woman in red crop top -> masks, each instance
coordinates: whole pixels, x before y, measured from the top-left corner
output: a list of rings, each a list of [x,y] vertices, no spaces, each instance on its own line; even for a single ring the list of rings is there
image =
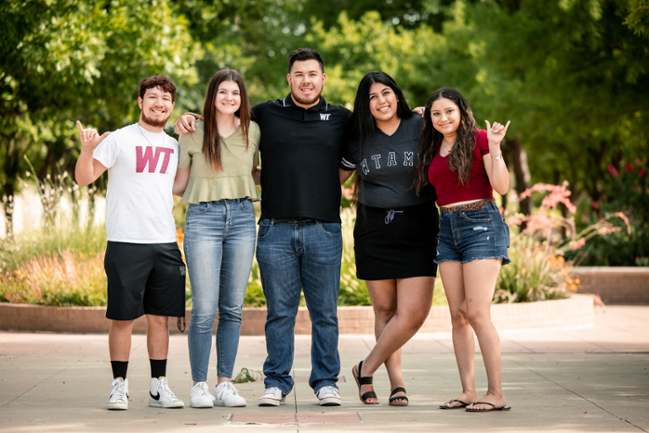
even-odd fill
[[[416,187],[418,191],[430,183],[436,188],[437,202],[441,208],[439,236],[436,263],[438,263],[452,318],[454,348],[462,386],[462,394],[439,407],[443,409],[465,409],[470,412],[510,410],[502,391],[500,345],[498,333],[491,320],[490,308],[500,267],[510,261],[507,252],[509,245],[509,230],[493,200],[493,189],[503,196],[509,190],[509,173],[502,157],[500,146],[509,125],[486,122],[487,130],[478,130],[470,106],[458,91],[448,88],[442,88],[433,93],[426,104],[419,163],[416,172]],[[487,394],[478,401],[475,385],[473,331],[478,338],[488,378]]]

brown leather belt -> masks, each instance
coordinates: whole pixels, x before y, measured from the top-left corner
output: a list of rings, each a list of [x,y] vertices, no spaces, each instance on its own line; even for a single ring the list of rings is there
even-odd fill
[[[444,212],[471,211],[469,210],[481,210],[485,207],[483,206],[491,203],[491,200],[483,200],[476,202],[458,206],[445,207],[441,207],[441,211]]]
[[[312,221],[313,219],[314,218],[304,217],[286,217],[284,218],[276,218],[274,219],[274,223],[299,222]]]

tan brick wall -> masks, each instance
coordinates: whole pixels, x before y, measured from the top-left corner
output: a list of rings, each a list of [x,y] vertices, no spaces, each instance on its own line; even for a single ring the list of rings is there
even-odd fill
[[[105,318],[105,307],[47,307],[31,305],[0,303],[0,330],[6,330],[93,333],[107,333],[109,328],[109,320]],[[586,295],[575,295],[569,299],[521,304],[498,304],[492,306],[492,316],[497,329],[547,328],[593,324],[593,297]],[[338,307],[338,313],[340,334],[374,334],[374,315],[372,307]],[[263,308],[251,308],[245,307],[243,311],[241,335],[263,335],[267,311]],[[451,330],[450,314],[447,307],[433,307],[420,332],[447,332]],[[308,310],[302,306],[298,312],[294,333],[307,335],[311,333],[311,325]],[[146,333],[146,319],[142,317],[135,321],[133,333]],[[176,318],[169,318],[169,328],[171,333],[179,333],[176,324]],[[186,309],[186,321],[188,327],[191,320],[191,309]],[[215,320],[214,331],[217,325]]]
[[[578,293],[590,293],[599,295],[603,302],[609,304],[649,304],[649,268],[643,267],[575,267],[571,273],[571,277],[580,278],[581,286]]]

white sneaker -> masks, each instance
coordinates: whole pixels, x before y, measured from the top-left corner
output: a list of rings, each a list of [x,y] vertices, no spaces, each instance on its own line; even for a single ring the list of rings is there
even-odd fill
[[[149,407],[176,408],[183,408],[185,403],[176,397],[173,392],[169,389],[166,376],[159,379],[151,377],[150,384]]]
[[[242,407],[246,406],[246,399],[237,394],[238,392],[231,382],[223,382],[220,384],[216,384],[214,387],[214,406],[237,407]]]
[[[285,403],[285,396],[279,388],[275,387],[271,387],[266,389],[264,394],[259,398],[258,405],[261,406],[278,406]]]
[[[204,382],[199,382],[193,386],[190,392],[190,406],[194,408],[213,408],[213,396],[209,392],[207,384]]]
[[[323,386],[318,390],[317,395],[321,406],[341,406],[341,399],[337,388],[333,386]]]
[[[108,407],[109,410],[128,410],[128,379],[116,378],[112,380],[112,390],[109,398]]]

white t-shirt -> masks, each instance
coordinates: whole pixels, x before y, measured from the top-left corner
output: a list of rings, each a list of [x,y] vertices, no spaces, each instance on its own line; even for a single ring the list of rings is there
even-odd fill
[[[165,133],[153,133],[146,130],[136,123],[113,132],[97,146],[92,156],[107,168],[108,174],[106,217],[106,231],[108,241],[144,244],[176,242],[175,222],[171,212],[173,205],[172,188],[178,164],[179,146],[176,140]]]

